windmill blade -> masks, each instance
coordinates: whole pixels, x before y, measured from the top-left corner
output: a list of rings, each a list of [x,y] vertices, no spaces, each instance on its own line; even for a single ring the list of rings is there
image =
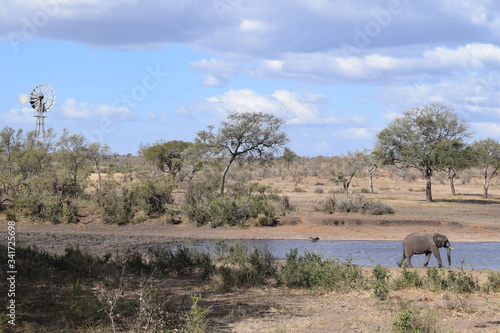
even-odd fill
[[[28,104],[30,101],[30,96],[26,94],[18,94],[18,102],[20,106]]]

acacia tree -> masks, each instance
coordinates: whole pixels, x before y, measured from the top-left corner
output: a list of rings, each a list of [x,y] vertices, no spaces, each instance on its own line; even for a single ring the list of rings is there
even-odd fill
[[[100,164],[103,159],[111,154],[111,147],[106,144],[104,144],[97,142],[95,142],[88,145],[87,156],[93,164],[98,176],[98,183],[100,187],[102,181],[101,177]]]
[[[158,142],[150,146],[143,146],[140,148],[140,152],[146,160],[157,166],[160,171],[165,172],[165,166],[175,179],[175,177],[181,170],[186,158],[186,152],[193,144],[193,143],[176,140],[165,142]]]
[[[458,171],[464,170],[476,164],[477,157],[470,145],[466,145],[462,142],[452,142],[449,149],[443,150],[443,159],[444,169],[446,169],[449,182],[451,195],[455,196],[456,194],[454,180],[457,175]]]
[[[88,172],[87,168],[90,164],[89,153],[89,145],[86,139],[83,135],[79,134],[70,135],[66,128],[57,143],[58,151],[57,150],[59,161],[60,163],[66,173],[67,180],[64,180],[63,189],[63,193],[67,187],[71,195],[76,196],[81,192],[80,184],[80,180],[83,181],[88,176],[87,172]]]
[[[279,151],[289,140],[286,134],[280,130],[285,121],[270,114],[259,112],[251,113],[230,113],[226,121],[222,122],[220,128],[214,134],[214,127],[209,125],[208,130],[197,132],[196,143],[204,145],[210,154],[227,158],[227,163],[222,173],[220,189],[220,195],[224,194],[226,176],[232,164],[237,158],[248,157],[269,158]]]
[[[290,167],[292,163],[298,156],[294,151],[287,147],[285,147],[283,151],[281,159],[282,158],[286,163],[288,172],[290,169]]]
[[[443,170],[447,165],[448,151],[458,144],[462,143],[464,139],[470,135],[466,123],[455,113],[451,107],[435,103],[424,106],[413,108],[404,112],[403,116],[392,121],[387,127],[377,134],[377,139],[374,150],[374,155],[386,165],[393,165],[400,168],[415,168],[421,172],[426,182],[426,201],[432,202],[432,176],[434,171]]]
[[[483,197],[486,198],[488,197],[488,192],[491,180],[493,178],[500,172],[500,143],[493,139],[489,138],[489,139],[477,141],[473,143],[472,147],[477,157],[477,162],[479,166],[483,169]]]
[[[342,156],[339,165],[339,167],[334,178],[332,180],[336,183],[341,183],[346,194],[348,193],[351,182],[354,177],[358,171],[364,163],[364,156],[363,152],[357,151],[353,152],[349,152],[344,156]]]

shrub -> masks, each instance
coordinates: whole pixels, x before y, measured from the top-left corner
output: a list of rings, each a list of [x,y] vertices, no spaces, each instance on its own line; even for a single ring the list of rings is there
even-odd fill
[[[415,270],[410,271],[405,268],[407,267],[403,267],[401,271],[401,276],[393,281],[393,285],[395,289],[415,288],[419,288],[421,287],[423,283],[419,276],[418,272]]]
[[[435,333],[439,332],[437,321],[434,313],[430,309],[424,310],[419,309],[406,305],[404,305],[401,310],[393,320],[393,328],[395,332],[399,332],[404,333],[408,332],[411,333]]]
[[[163,177],[159,179],[149,179],[141,180],[135,184],[135,190],[137,193],[137,198],[136,200],[140,209],[144,211],[149,216],[153,214],[161,214],[165,213],[167,204],[172,204],[174,201],[172,194],[175,187],[175,182],[169,178]]]
[[[244,226],[251,220],[255,220],[257,225],[272,225],[276,222],[274,218],[275,212],[275,208],[268,200],[252,195],[247,195],[234,198],[227,196],[222,196],[211,201],[206,209],[204,220],[209,223],[212,227],[229,226]]]
[[[195,268],[201,268],[203,271],[203,277],[206,278],[212,266],[212,261],[209,255],[210,254],[202,253],[185,245],[180,245],[174,250],[157,248],[149,249],[149,265],[152,270],[162,273],[187,274],[192,272]]]
[[[292,249],[286,256],[286,263],[281,269],[278,275],[279,282],[284,285],[290,287],[311,288],[320,287],[333,290],[347,290],[359,287],[364,284],[364,280],[360,266],[352,264],[350,259],[343,263],[333,260],[325,260],[318,254],[308,251],[302,256],[298,256],[298,249]]]
[[[279,209],[281,213],[281,215],[285,215],[287,211],[291,211],[295,210],[295,207],[291,204],[289,196],[285,195],[284,194],[281,198],[281,199],[279,202]]]
[[[373,279],[372,283],[374,296],[381,301],[386,300],[389,292],[389,288],[388,284],[389,280],[389,270],[381,265],[377,265],[373,270]]]
[[[374,201],[358,194],[357,194],[353,196],[343,196],[337,199],[335,196],[327,198],[324,204],[324,209],[325,213],[331,214],[336,211],[340,212],[353,213],[361,213],[363,214],[368,213],[374,215],[394,214],[394,209],[384,203],[380,201]]]
[[[100,189],[96,194],[95,200],[102,210],[102,218],[104,223],[123,225],[131,222],[134,216],[135,197],[135,193],[125,185],[121,185],[111,178],[102,183]]]
[[[488,279],[483,288],[486,292],[499,292],[500,290],[500,273],[492,272],[491,271],[488,275]]]
[[[249,252],[248,248],[240,243],[233,243],[229,244],[224,241],[218,241],[216,244],[216,259],[219,265],[215,273],[212,277],[212,282],[216,289],[227,291],[235,287],[246,287],[257,286],[265,284],[266,279],[275,277],[277,271],[277,267],[271,253],[267,250],[262,250],[258,248],[254,248]]]
[[[208,322],[207,317],[210,312],[210,308],[205,309],[201,308],[198,304],[201,299],[201,295],[195,295],[191,297],[192,304],[189,310],[185,313],[184,320],[184,328],[181,332],[200,333],[204,333],[209,331]]]
[[[471,274],[467,274],[463,271],[456,272],[451,270],[449,270],[446,278],[447,284],[451,290],[457,293],[471,293],[479,289],[479,285],[477,279],[471,276]]]

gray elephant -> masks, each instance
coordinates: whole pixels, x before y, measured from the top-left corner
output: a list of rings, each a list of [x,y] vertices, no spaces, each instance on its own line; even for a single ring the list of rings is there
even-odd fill
[[[403,257],[396,263],[400,268],[405,259],[407,259],[408,267],[412,267],[411,259],[414,254],[426,254],[424,265],[425,268],[428,264],[432,252],[438,261],[439,268],[443,268],[439,250],[439,248],[447,248],[447,254],[449,266],[451,266],[451,245],[448,239],[444,234],[436,233],[420,233],[416,232],[408,235],[403,242]]]

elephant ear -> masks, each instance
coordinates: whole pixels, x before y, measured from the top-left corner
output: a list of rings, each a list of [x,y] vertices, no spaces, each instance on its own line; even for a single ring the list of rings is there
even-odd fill
[[[447,240],[445,236],[441,234],[437,234],[437,233],[433,235],[433,240],[437,247],[443,247],[446,243]]]

